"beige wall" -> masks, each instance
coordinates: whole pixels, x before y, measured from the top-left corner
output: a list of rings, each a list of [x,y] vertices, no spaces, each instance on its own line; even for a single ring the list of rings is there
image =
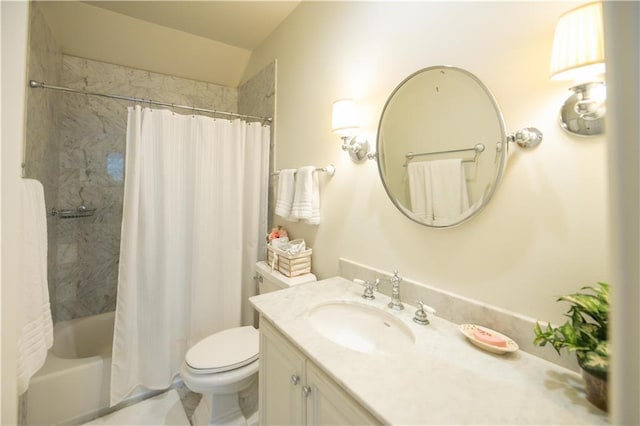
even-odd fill
[[[304,237],[314,250],[314,271],[321,279],[337,274],[339,256],[386,270],[399,269],[402,275],[466,296],[540,319],[560,321],[567,306],[555,303],[556,296],[611,277],[608,244],[606,149],[604,138],[579,139],[565,134],[557,125],[558,109],[567,93],[568,83],[552,82],[547,75],[555,21],[576,3],[542,2],[423,2],[419,3],[303,2],[252,56],[244,76],[248,77],[273,60],[278,59],[276,121],[276,168],[334,163],[338,170],[333,178],[321,177],[322,224],[318,227],[287,223],[277,217],[275,223],[283,223],[294,237]],[[359,105],[363,116],[362,131],[374,142],[378,119],[388,95],[407,76],[420,68],[444,63],[467,69],[481,79],[495,95],[510,131],[534,125],[545,133],[544,143],[532,153],[512,148],[503,182],[490,204],[479,216],[456,228],[443,230],[430,229],[407,220],[388,200],[373,162],[353,164],[339,148],[340,139],[331,133],[331,103],[338,98],[353,97]]]
[[[39,3],[65,54],[189,79],[209,82],[226,86],[237,87],[239,78],[250,56],[249,50],[131,17],[92,5],[88,2],[68,1],[44,1]],[[183,15],[184,22],[189,19]]]
[[[9,425],[17,423],[16,350],[17,337],[15,328],[16,314],[16,296],[21,276],[19,266],[21,262],[20,251],[16,249],[22,223],[21,216],[21,202],[18,190],[21,170],[20,166],[24,136],[24,119],[26,80],[26,62],[28,30],[28,2],[0,2],[2,57],[2,111],[1,163],[1,192],[2,196],[1,229],[2,240],[1,251],[1,333],[1,375],[0,424]]]
[[[609,75],[607,109],[607,127],[609,154],[609,170],[611,194],[612,244],[614,270],[618,286],[613,288],[612,309],[610,322],[613,326],[610,331],[612,360],[609,380],[611,424],[640,425],[640,407],[637,402],[640,391],[640,302],[640,268],[638,262],[640,255],[640,195],[637,190],[640,185],[640,127],[637,120],[640,115],[640,82],[638,78],[640,74],[640,2],[606,2],[604,6],[606,66]]]

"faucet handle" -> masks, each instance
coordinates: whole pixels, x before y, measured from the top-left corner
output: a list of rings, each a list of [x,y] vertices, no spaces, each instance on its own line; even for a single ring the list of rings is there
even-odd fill
[[[435,309],[423,303],[422,301],[418,300],[417,302],[418,308],[414,315],[413,321],[419,324],[423,325],[427,325],[430,323],[427,316],[427,312],[433,314],[437,313]]]
[[[399,272],[398,270],[394,270],[393,272],[393,276],[390,278],[390,282],[393,283],[398,283],[402,281],[403,279],[403,278],[399,276]]]
[[[374,282],[366,281],[359,279],[354,279],[353,281],[358,284],[365,286],[365,289],[362,298],[369,300],[375,300],[374,291],[377,291],[380,283],[380,281],[377,277]]]

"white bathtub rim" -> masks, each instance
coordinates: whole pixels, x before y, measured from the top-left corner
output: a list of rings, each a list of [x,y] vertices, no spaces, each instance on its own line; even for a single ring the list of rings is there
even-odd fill
[[[113,344],[113,334],[115,318],[115,311],[111,311],[104,313],[62,321],[55,323],[53,332],[54,336],[54,342],[52,348],[48,351],[60,359],[80,359],[91,358],[97,356],[111,356],[111,352]],[[78,345],[86,350],[87,345],[86,341],[92,341],[94,344],[91,349],[91,354],[87,356],[78,355]],[[72,348],[63,346],[63,342],[72,343],[76,342],[76,338],[79,343]],[[96,335],[102,336],[102,339],[96,339]]]
[[[110,369],[111,361],[111,356],[107,357],[97,355],[90,357],[73,359],[67,358],[61,358],[50,352],[48,352],[47,357],[43,366],[31,379],[30,383],[35,383],[39,381],[45,380],[50,377],[56,377],[64,374],[67,372],[85,368],[89,365],[96,363],[107,363]]]

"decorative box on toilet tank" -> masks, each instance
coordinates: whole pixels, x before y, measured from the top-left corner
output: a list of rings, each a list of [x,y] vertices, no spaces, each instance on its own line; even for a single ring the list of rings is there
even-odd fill
[[[291,255],[284,251],[267,244],[267,264],[287,277],[293,277],[306,274],[311,272],[311,265],[312,249],[308,248],[297,254]]]

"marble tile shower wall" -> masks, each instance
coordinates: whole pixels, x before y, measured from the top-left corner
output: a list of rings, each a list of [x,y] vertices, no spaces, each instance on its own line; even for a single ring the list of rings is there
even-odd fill
[[[24,176],[39,180],[43,185],[47,210],[54,206],[57,198],[58,182],[59,142],[57,120],[57,112],[59,108],[59,95],[54,92],[42,90],[27,90],[27,109],[26,140],[24,164]],[[37,2],[33,2],[30,11],[30,21],[29,72],[27,78],[42,81],[46,81],[55,84],[59,83],[62,66],[62,54]],[[48,244],[48,277],[55,277],[56,273],[57,244],[56,219],[48,215],[47,220]],[[55,280],[50,278],[48,282],[50,295],[55,298]],[[52,310],[55,318],[55,304],[51,303]]]
[[[276,63],[272,62],[260,71],[254,76],[242,84],[238,89],[238,110],[240,113],[263,117],[273,117],[275,110],[275,91]]]
[[[239,113],[262,117],[274,117],[275,111],[275,93],[276,71],[276,63],[275,60],[238,87],[238,111]],[[273,170],[275,145],[274,132],[274,126],[270,125],[270,133],[269,170]],[[271,228],[274,209],[274,199],[271,195],[268,199],[267,229]],[[275,194],[271,189],[273,185],[273,177],[269,177],[269,186],[270,194]],[[253,294],[248,294],[243,292],[242,296],[244,301]],[[266,257],[266,252],[259,255],[259,259]],[[255,326],[257,324],[257,315],[254,319]]]
[[[238,89],[238,110],[240,113],[263,117],[274,117],[275,113],[275,100],[276,62],[274,61],[268,65],[251,78],[241,85]],[[269,186],[269,190],[271,195],[268,199],[269,204],[268,207],[268,229],[271,229],[273,217],[275,194],[274,179],[270,175]],[[271,124],[270,133],[270,170],[273,170],[273,166],[275,161],[275,149],[274,126]]]
[[[72,94],[62,94],[58,117],[60,135],[59,186],[56,207],[60,209],[76,208],[83,203],[88,207],[97,209],[94,216],[80,219],[57,219],[57,261],[55,303],[56,307],[56,321],[87,316],[115,309],[123,193],[123,167],[127,118],[126,107],[133,105],[130,102]],[[203,106],[236,113],[238,100],[237,89],[165,75],[64,55],[62,61],[61,85],[78,89],[158,100],[177,104]],[[186,113],[177,109],[175,113]]]

